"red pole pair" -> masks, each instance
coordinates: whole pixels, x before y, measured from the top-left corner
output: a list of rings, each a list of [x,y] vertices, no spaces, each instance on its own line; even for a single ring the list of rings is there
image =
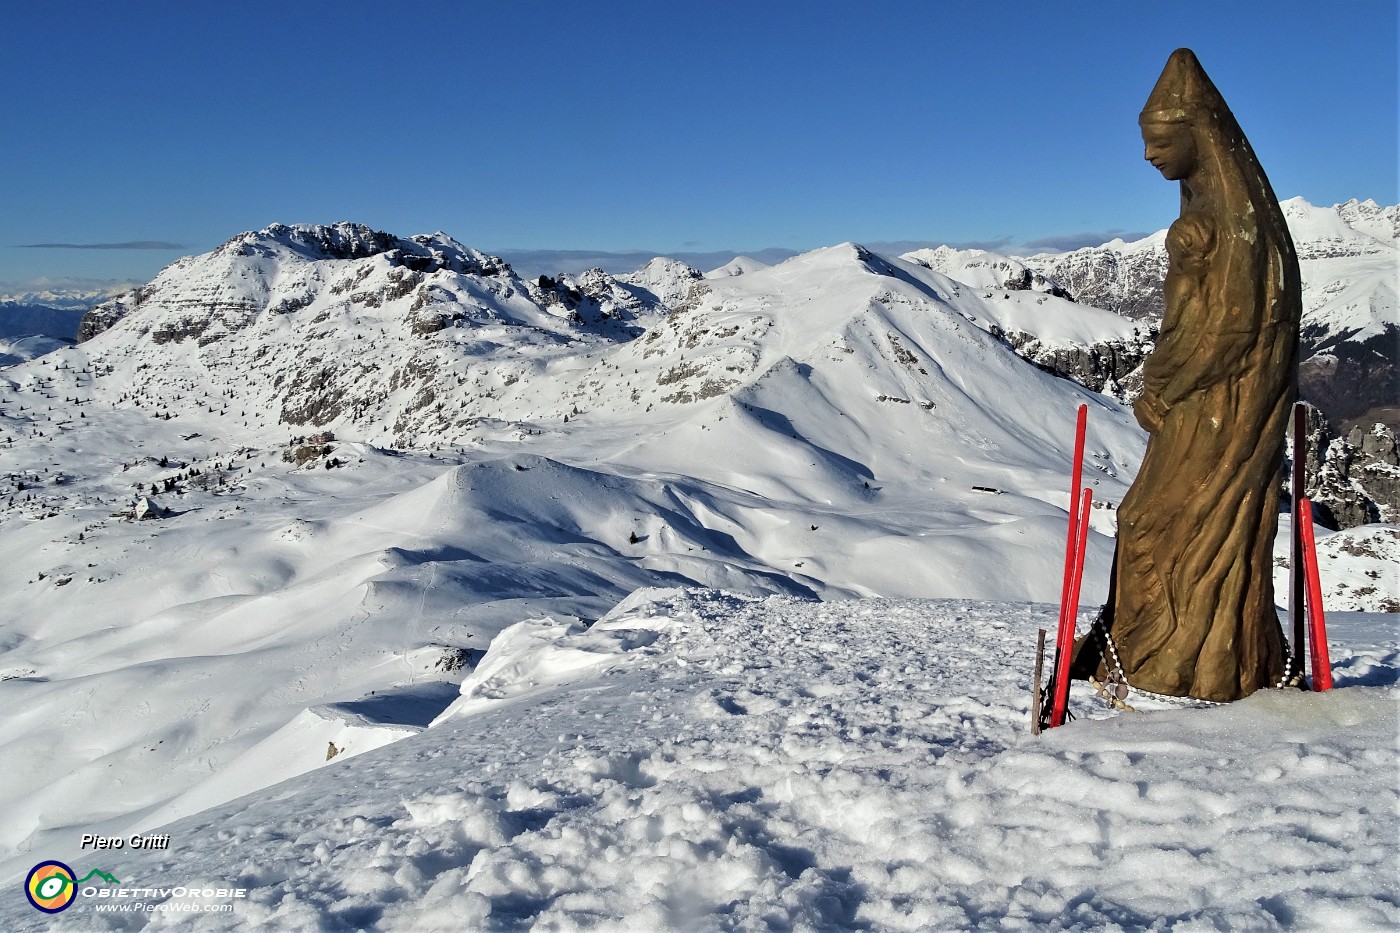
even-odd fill
[[[1319,692],[1329,690],[1333,688],[1318,565],[1313,527],[1313,514],[1310,500],[1304,497],[1299,500],[1300,506],[1299,513],[1293,517],[1301,524],[1301,535],[1303,562],[1307,580],[1307,604],[1309,627],[1309,643],[1313,690]]]
[[[1073,647],[1079,592],[1081,583],[1092,496],[1091,489],[1080,490],[1087,419],[1087,405],[1081,405],[1078,410],[1064,575],[1058,625],[1054,674],[1055,693],[1052,699],[1050,727],[1063,725],[1067,707],[1070,663]]]

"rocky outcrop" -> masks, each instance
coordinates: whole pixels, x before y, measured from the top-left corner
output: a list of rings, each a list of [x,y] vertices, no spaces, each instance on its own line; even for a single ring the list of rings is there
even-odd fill
[[[1127,318],[1156,325],[1160,322],[1164,306],[1162,287],[1166,272],[1167,260],[1164,245],[1154,243],[1137,249],[1118,249],[1114,244],[1077,250],[1063,255],[1031,257],[1024,262],[1066,288],[1075,301],[1111,311]]]
[[[994,325],[991,330],[994,335],[1002,338],[1019,355],[1043,370],[1078,383],[1094,391],[1108,395],[1124,403],[1130,403],[1142,390],[1141,370],[1143,361],[1153,348],[1157,332],[1153,329],[1141,332],[1135,329],[1133,339],[1101,341],[1085,346],[1048,345],[1036,336],[1022,332],[1004,332]]]
[[[76,336],[77,343],[83,343],[111,327],[132,310],[139,305],[141,289],[137,289],[102,303],[85,312],[79,321]]]
[[[1313,503],[1315,519],[1324,526],[1340,529],[1378,522],[1395,522],[1400,519],[1400,458],[1395,435],[1386,425],[1376,423],[1368,431],[1357,425],[1344,438],[1335,434],[1322,413],[1310,405],[1307,435],[1304,448],[1305,492]]]
[[[575,324],[600,325],[609,322],[617,333],[636,336],[642,329],[630,324],[642,316],[663,311],[664,306],[650,291],[632,286],[597,267],[575,276],[563,274],[553,277],[543,275],[526,283],[530,298],[540,306],[566,317]]]

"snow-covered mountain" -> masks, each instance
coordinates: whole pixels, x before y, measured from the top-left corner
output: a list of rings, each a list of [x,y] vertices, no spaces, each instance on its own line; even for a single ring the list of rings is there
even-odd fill
[[[945,246],[926,248],[903,254],[902,258],[913,261],[972,287],[992,291],[1029,289],[1063,298],[1071,297],[1070,293],[1062,286],[1026,264],[1020,259],[981,249],[961,249]]]
[[[1141,388],[1141,365],[1154,346],[1155,328],[1135,323],[1130,332],[1121,322],[1122,317],[1087,304],[1075,303],[1066,289],[1016,258],[984,250],[963,250],[944,246],[933,249],[922,249],[903,254],[900,258],[946,275],[981,296],[989,313],[988,330],[1005,340],[1019,355],[1044,369],[1126,402],[1134,399]]]
[[[932,321],[970,336],[989,358],[1015,364],[997,338],[1004,325],[1032,326],[1046,343],[1067,348],[1100,339],[1132,337],[1131,323],[1036,293],[990,299],[915,264],[888,262],[854,245],[819,251],[774,267],[709,281],[684,264],[662,259],[620,280],[598,271],[522,282],[503,261],[467,249],[442,235],[402,240],[348,224],[329,228],[276,227],[236,238],[212,253],[176,262],[142,290],[95,308],[84,320],[84,356],[154,406],[187,409],[189,398],[238,392],[240,428],[276,431],[287,425],[330,430],[369,442],[407,448],[463,443],[504,428],[523,434],[560,430],[568,419],[650,422],[694,414],[694,406],[778,379],[785,366],[830,367],[833,348],[849,349],[874,372],[859,391],[843,384],[841,403],[862,406],[871,395],[911,399],[910,374],[920,350],[893,347]],[[794,302],[792,281],[803,276],[831,278],[831,289],[802,283]],[[158,365],[160,380],[140,375]]]
[[[1332,285],[1346,267],[1325,262],[1372,257],[1391,260],[1391,282],[1367,282],[1372,289],[1390,284],[1389,294],[1394,295],[1394,262],[1400,230],[1400,206],[1381,207],[1372,200],[1353,200],[1329,207],[1314,206],[1300,196],[1280,202],[1302,266],[1305,294],[1305,310],[1315,335],[1314,346],[1324,346],[1334,339],[1346,339],[1349,333],[1371,336],[1364,331],[1393,321],[1395,302],[1391,300],[1369,309],[1353,295],[1342,296]],[[1058,253],[1041,253],[1014,259],[1065,288],[1078,300],[1132,318],[1159,321],[1162,313],[1161,282],[1166,272],[1165,229],[1132,243],[1116,239],[1099,246]],[[978,255],[980,251],[948,251],[953,254]],[[1352,267],[1370,269],[1371,263],[1351,263]]]
[[[1300,375],[1305,397],[1324,410],[1335,425],[1347,426],[1379,419],[1396,430],[1395,399],[1400,396],[1400,275],[1400,206],[1381,207],[1371,200],[1353,200],[1329,207],[1314,206],[1300,197],[1280,202],[1298,253],[1303,285],[1303,360]],[[1165,230],[1129,244],[1119,240],[1073,252],[1022,257],[1019,261],[1066,289],[1079,301],[1155,325],[1162,313],[1161,285],[1166,271]]]
[[[736,257],[728,263],[705,273],[705,278],[721,278],[740,275],[762,269],[769,268],[769,264],[760,261],[747,256],[740,255]]]
[[[81,344],[0,371],[0,697],[6,781],[0,783],[0,866],[20,875],[42,855],[71,855],[78,833],[131,834],[227,806],[268,809],[272,783],[373,758],[375,748],[413,741],[427,758],[488,706],[496,724],[529,684],[633,655],[701,678],[738,676],[750,662],[704,642],[667,656],[659,612],[625,600],[640,587],[702,587],[731,595],[685,597],[710,608],[751,599],[844,600],[879,619],[888,599],[996,600],[976,649],[956,663],[1002,685],[980,700],[964,685],[931,733],[906,738],[929,747],[982,706],[991,729],[969,739],[968,755],[1009,748],[1010,720],[1024,718],[1003,687],[1024,681],[1026,631],[1005,624],[1058,598],[1075,407],[1091,407],[1086,480],[1095,494],[1083,602],[1104,598],[1117,504],[1140,463],[1143,436],[1122,404],[1027,362],[1007,341],[1012,330],[1065,349],[1134,337],[1134,322],[1033,289],[998,292],[967,285],[926,266],[845,244],[710,279],[682,263],[657,259],[635,274],[520,277],[505,263],[439,234],[404,238],[341,223],[328,227],[272,225],[170,266],[144,288],[93,310]],[[757,626],[845,671],[842,639],[812,627],[817,615],[777,608],[782,624]],[[579,717],[640,715],[641,706],[588,708],[588,689],[558,697]],[[967,623],[963,602],[904,609],[941,626]],[[1361,678],[1390,662],[1372,645],[1346,657]],[[1325,570],[1330,588],[1356,555],[1339,546]],[[871,690],[897,689],[897,669],[869,669]],[[782,661],[763,635],[748,648],[760,666]],[[1391,592],[1357,593],[1351,606],[1372,607]],[[812,703],[834,685],[792,670],[812,685]],[[913,629],[885,634],[923,651]],[[394,795],[411,795],[411,778],[394,773]],[[288,884],[254,871],[249,887]],[[448,872],[446,863],[419,867],[424,880]],[[758,710],[763,702],[734,698],[729,710]],[[270,908],[267,925],[297,924]],[[626,757],[608,738],[598,754]],[[990,675],[992,658],[1016,663]]]

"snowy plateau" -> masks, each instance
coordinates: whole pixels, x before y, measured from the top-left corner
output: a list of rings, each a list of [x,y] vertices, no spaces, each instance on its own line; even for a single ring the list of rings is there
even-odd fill
[[[1111,366],[1062,379],[1045,360],[1095,347],[1150,347],[1147,323],[1067,299],[1050,272],[986,282],[977,256],[884,255],[847,243],[768,265],[741,257],[708,274],[662,258],[627,276],[594,272],[522,280],[507,263],[438,234],[405,238],[343,224],[268,227],[169,266],[151,282],[86,313],[77,342],[0,370],[0,761],[0,930],[497,930],[1392,929],[1400,926],[1398,732],[1400,721],[1400,526],[1374,523],[1319,535],[1336,691],[1267,691],[1223,708],[1129,698],[1137,712],[1105,710],[1075,684],[1070,726],[1031,737],[1028,712],[1036,628],[1053,629],[1062,570],[1074,411],[1090,407],[1085,480],[1094,493],[1080,627],[1105,597],[1117,505],[1136,473],[1146,440],[1126,406],[1132,374]],[[46,858],[113,876],[52,917],[26,903],[24,876]],[[1395,326],[1394,230],[1365,256],[1388,255],[1392,273],[1344,295],[1358,328]],[[168,834],[169,849],[93,851],[81,838]],[[202,890],[244,889],[229,912],[203,911]],[[1288,516],[1281,516],[1276,585],[1285,594]]]

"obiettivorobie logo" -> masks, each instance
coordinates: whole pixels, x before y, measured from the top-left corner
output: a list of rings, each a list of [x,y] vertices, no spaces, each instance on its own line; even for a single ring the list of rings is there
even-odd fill
[[[30,870],[25,881],[25,893],[30,904],[44,913],[55,914],[67,909],[76,898],[78,886],[96,877],[110,884],[121,884],[119,880],[102,870],[94,869],[81,879],[77,879],[75,871],[64,863],[54,860],[48,860],[40,863]]]
[[[26,897],[34,908],[44,913],[55,914],[67,909],[80,897],[88,902],[93,910],[106,912],[171,913],[202,913],[233,912],[235,900],[248,898],[247,888],[200,884],[184,884],[166,887],[142,887],[126,885],[108,872],[95,868],[80,878],[70,866],[58,860],[45,860],[30,869],[24,883]],[[90,882],[98,878],[102,886]]]

